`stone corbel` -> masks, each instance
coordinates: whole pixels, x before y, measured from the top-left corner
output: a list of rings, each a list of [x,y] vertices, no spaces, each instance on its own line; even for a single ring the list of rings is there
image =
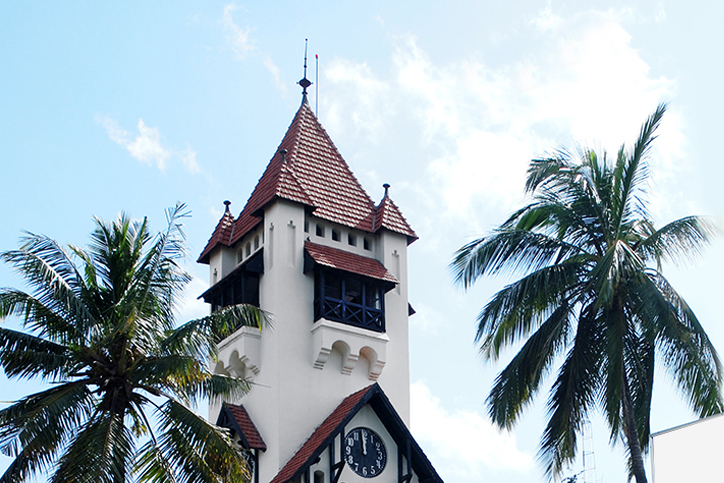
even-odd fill
[[[332,348],[331,347],[320,347],[315,361],[314,362],[314,367],[317,369],[322,369],[327,361]]]
[[[244,326],[220,343],[218,348],[220,359],[227,361],[226,366],[231,368],[231,357],[235,355],[245,366],[249,370],[255,375],[258,375],[260,371],[260,357],[261,335],[260,328]]]
[[[340,350],[342,358],[341,374],[350,375],[356,366],[361,355],[369,360],[369,371],[368,378],[375,382],[381,374],[386,362],[386,345],[389,340],[386,334],[372,331],[325,319],[320,319],[312,326],[313,344],[313,364],[316,369],[323,369],[334,347]]]
[[[354,354],[350,353],[342,360],[342,367],[341,372],[346,375],[350,375],[352,371],[355,367],[359,359],[359,354]]]

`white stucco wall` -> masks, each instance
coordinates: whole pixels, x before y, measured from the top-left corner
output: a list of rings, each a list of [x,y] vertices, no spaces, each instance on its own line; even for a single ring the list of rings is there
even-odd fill
[[[273,327],[262,332],[260,341],[255,343],[250,333],[241,338],[238,333],[221,343],[219,357],[224,371],[251,377],[254,383],[251,392],[240,401],[232,401],[244,405],[268,446],[268,450],[259,456],[260,481],[269,481],[293,455],[300,446],[345,397],[375,382],[370,376],[370,361],[364,357],[369,350],[361,350],[359,359],[351,370],[345,370],[344,344],[336,344],[320,368],[314,336],[314,273],[303,273],[303,247],[306,240],[378,259],[402,282],[385,296],[386,327],[385,364],[376,382],[380,384],[404,421],[409,424],[409,370],[406,236],[384,231],[378,236],[352,230],[359,237],[355,248],[347,243],[348,228],[311,217],[308,221],[309,232],[305,234],[305,211],[304,206],[279,199],[266,207],[263,225],[264,273],[260,280],[260,306],[273,315]],[[236,265],[236,247],[212,253],[210,269],[226,274]],[[349,346],[362,347],[365,343],[360,341],[360,331],[369,333],[369,347],[379,347],[378,333],[357,329],[346,335],[342,333],[338,338]],[[317,237],[315,227],[317,222],[325,226],[325,237]],[[340,241],[332,241],[331,227],[340,231]],[[215,420],[219,405],[211,405],[210,419]],[[371,243],[370,250],[363,249],[363,239],[366,235]],[[245,370],[241,361],[254,366],[256,372]]]
[[[724,415],[720,414],[703,419],[665,431],[652,434],[652,483],[713,482],[720,482],[724,480]]]

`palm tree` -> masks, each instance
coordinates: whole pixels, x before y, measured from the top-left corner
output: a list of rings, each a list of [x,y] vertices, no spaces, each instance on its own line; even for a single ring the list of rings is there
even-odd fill
[[[620,148],[614,163],[590,150],[580,150],[579,160],[563,149],[549,158],[531,161],[525,187],[532,200],[489,235],[459,248],[451,265],[457,283],[467,288],[484,275],[519,273],[523,277],[496,293],[479,314],[476,342],[485,358],[497,361],[503,348],[523,341],[522,347],[497,377],[486,402],[490,418],[501,428],[511,428],[540,388],[545,375],[555,366],[559,369],[547,401],[548,418],[539,453],[549,478],[555,477],[576,455],[576,443],[587,413],[599,407],[607,419],[612,443],[623,438],[629,457],[629,473],[639,483],[646,482],[642,453],[647,450],[650,430],[649,421],[655,360],[663,363],[694,411],[703,417],[723,410],[721,388],[722,372],[717,353],[693,311],[662,275],[661,264],[698,254],[713,233],[710,226],[699,217],[689,216],[656,229],[650,220],[644,200],[648,154],[667,105],[661,104],[643,126],[632,151]]]
[[[25,332],[0,327],[0,363],[8,377],[24,379],[38,377],[51,384],[49,389],[22,398],[0,412],[0,450],[15,459],[0,479],[0,483],[25,481],[41,472],[50,470],[49,482],[120,483],[129,481],[188,482],[249,481],[243,457],[224,430],[213,425],[188,408],[202,398],[237,397],[249,390],[246,380],[210,373],[208,364],[215,356],[215,342],[242,324],[263,326],[267,316],[255,307],[237,305],[176,327],[173,309],[190,277],[176,262],[186,254],[180,219],[188,214],[182,203],[168,211],[168,228],[154,237],[149,232],[147,221],[132,221],[123,214],[112,224],[96,219],[89,248],[62,247],[48,237],[30,234],[22,239],[20,249],[1,253],[0,258],[14,267],[33,289],[31,294],[16,289],[0,289],[0,320],[11,315],[20,316]]]

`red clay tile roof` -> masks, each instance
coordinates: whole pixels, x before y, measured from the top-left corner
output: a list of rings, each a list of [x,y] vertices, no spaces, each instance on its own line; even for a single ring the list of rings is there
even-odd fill
[[[285,483],[294,477],[299,470],[308,464],[310,459],[314,457],[314,453],[318,451],[335,432],[344,421],[356,413],[357,406],[363,399],[376,385],[373,384],[347,397],[325,420],[313,433],[294,455],[279,472],[270,483]]]
[[[377,260],[330,247],[313,243],[309,241],[305,241],[304,248],[316,263],[328,267],[398,284],[398,280]]]
[[[266,452],[267,447],[256,427],[245,409],[242,405],[237,405],[225,403],[222,408],[222,412],[228,411],[228,413],[233,419],[233,421],[226,421],[224,426],[232,425],[236,427],[232,428],[237,431],[247,447],[251,449],[258,449]],[[220,413],[218,421],[222,421],[223,417]]]
[[[389,196],[386,189],[385,195],[379,205],[377,206],[374,227],[374,231],[376,232],[383,228],[409,236],[408,237],[410,243],[418,238],[404,217],[399,209]]]
[[[225,202],[226,208],[212,235],[209,240],[199,259],[200,263],[205,256],[206,261],[201,263],[208,263],[208,254],[212,248],[220,244],[228,246],[234,230],[235,220],[229,209],[230,202]]]
[[[375,221],[378,209],[358,181],[328,135],[319,122],[305,98],[282,141],[239,216],[235,219],[232,232],[218,235],[216,230],[197,260],[201,263],[208,263],[210,252],[218,245],[231,246],[259,223],[260,210],[273,199],[282,198],[312,207],[314,216],[353,228],[369,232],[376,232]],[[382,208],[382,219],[389,218],[389,222],[380,222],[378,229],[382,227],[407,235],[410,243],[417,237],[395,206],[393,214],[387,214],[388,208]]]

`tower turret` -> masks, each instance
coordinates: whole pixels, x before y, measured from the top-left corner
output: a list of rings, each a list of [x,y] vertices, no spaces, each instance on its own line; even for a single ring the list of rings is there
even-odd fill
[[[348,482],[374,477],[381,483],[398,482],[398,473],[411,476],[405,481],[416,481],[418,474],[441,481],[407,430],[409,422],[409,375],[407,269],[407,246],[418,238],[389,196],[389,184],[380,203],[376,205],[360,184],[313,113],[304,94],[301,105],[280,144],[241,212],[234,218],[228,206],[198,261],[209,265],[211,286],[202,296],[215,310],[231,304],[252,303],[273,314],[273,328],[266,331],[243,327],[219,344],[218,372],[252,379],[252,391],[241,400],[211,407],[209,416],[233,430],[241,445],[255,455],[255,477],[261,481],[319,483],[335,481],[343,474]],[[375,455],[384,447],[384,462]]]

